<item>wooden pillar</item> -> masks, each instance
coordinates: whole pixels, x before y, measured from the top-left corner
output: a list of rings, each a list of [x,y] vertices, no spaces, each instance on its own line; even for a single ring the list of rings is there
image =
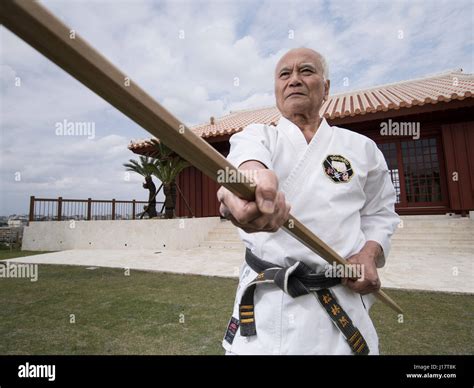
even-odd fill
[[[61,221],[62,217],[62,197],[58,197],[57,214],[58,221]]]
[[[29,221],[34,221],[34,214],[35,200],[35,196],[30,196],[30,200],[29,217]]]
[[[92,202],[91,198],[88,198],[87,203],[87,220],[91,220],[91,206]]]
[[[136,216],[136,201],[134,198],[132,201],[132,219],[135,220]]]
[[[112,200],[112,220],[115,220],[115,207],[116,203],[114,202],[117,200],[113,199]]]

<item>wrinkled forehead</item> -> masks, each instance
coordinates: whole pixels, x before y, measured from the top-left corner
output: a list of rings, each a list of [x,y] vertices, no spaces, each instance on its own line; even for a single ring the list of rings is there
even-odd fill
[[[322,71],[322,65],[320,57],[317,53],[310,50],[294,50],[296,51],[291,51],[284,55],[278,62],[275,69],[276,74],[285,68],[291,69],[296,66],[300,66],[303,64],[310,64],[314,66],[318,70]]]

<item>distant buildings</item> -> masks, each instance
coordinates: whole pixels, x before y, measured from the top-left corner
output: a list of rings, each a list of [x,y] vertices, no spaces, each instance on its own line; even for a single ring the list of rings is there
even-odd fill
[[[4,226],[13,227],[22,227],[28,224],[28,216],[26,215],[12,215],[11,217],[10,215],[7,221],[7,225]]]
[[[0,216],[0,245],[4,247],[5,246],[14,246],[21,243],[23,232],[23,227],[27,225],[28,221],[28,215],[18,215],[14,214],[9,216]]]

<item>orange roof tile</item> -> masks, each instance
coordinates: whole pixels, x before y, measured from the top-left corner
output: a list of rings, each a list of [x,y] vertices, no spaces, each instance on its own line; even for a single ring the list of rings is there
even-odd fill
[[[350,116],[363,115],[380,111],[397,110],[405,107],[409,108],[416,105],[435,104],[441,101],[461,100],[474,96],[474,74],[466,74],[460,69],[427,77],[378,86],[372,88],[336,94],[329,97],[320,110],[322,116],[328,119],[341,118]],[[240,110],[214,120],[213,125],[209,122],[191,127],[194,132],[204,138],[208,138],[236,133],[251,123],[276,124],[281,115],[275,106],[263,108]],[[135,152],[150,146],[150,140],[143,140],[129,144],[129,149]]]

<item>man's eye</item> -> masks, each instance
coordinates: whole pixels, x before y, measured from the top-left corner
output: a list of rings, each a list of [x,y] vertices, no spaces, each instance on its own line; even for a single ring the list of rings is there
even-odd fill
[[[280,76],[281,78],[286,77],[289,75],[289,72],[283,72],[279,74],[281,75]]]
[[[311,69],[307,68],[303,69],[302,68],[302,72],[307,74],[309,73],[313,73],[313,71]]]

